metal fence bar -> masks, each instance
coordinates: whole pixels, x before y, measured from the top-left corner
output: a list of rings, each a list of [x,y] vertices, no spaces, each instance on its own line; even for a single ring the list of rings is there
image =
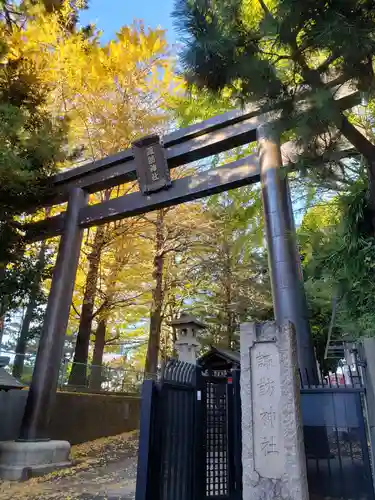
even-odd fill
[[[157,445],[155,448],[154,457],[152,466],[159,475],[155,478],[155,482],[153,489],[157,500],[162,500],[169,497],[171,495],[169,479],[171,475],[171,461],[167,458],[172,455],[172,440],[171,423],[173,407],[170,402],[170,396],[164,383],[162,383],[159,388],[160,394],[158,410],[156,417],[158,437],[157,438]],[[159,463],[156,462],[155,457],[157,452]]]
[[[162,384],[159,383],[155,384],[157,395],[158,395],[156,407],[154,415],[155,422],[154,423],[154,436],[152,454],[152,460],[150,464],[151,492],[149,500],[162,500],[162,478],[164,478],[165,470],[165,458],[162,454],[162,447],[166,440],[165,433],[166,422],[165,417],[161,418],[160,416],[162,409],[167,407],[167,397]]]
[[[192,466],[194,467],[194,461],[197,466],[193,468],[194,474],[193,473],[194,494],[193,498],[203,499],[205,494],[206,461],[207,452],[206,445],[206,439],[204,421],[204,403],[203,378],[201,370],[196,367],[195,372],[195,387],[194,424],[194,429],[195,439],[194,443],[195,449],[192,458]]]
[[[127,369],[125,365],[124,368],[118,368],[112,367],[107,364],[100,365],[96,365],[88,363],[76,363],[74,364],[86,366],[87,378],[87,383],[80,386],[69,384],[69,375],[70,369],[73,364],[72,361],[63,360],[60,364],[58,386],[58,390],[79,391],[94,393],[140,393],[142,388],[142,384],[144,380],[150,379],[156,381],[160,376],[159,372],[156,374],[146,373],[142,370]],[[28,362],[25,366],[25,371],[19,379],[25,386],[30,385],[32,373],[33,372],[29,370],[34,368],[35,360],[35,354],[27,353],[23,355]],[[90,374],[95,368],[100,368],[102,372],[101,388],[92,388],[90,385]],[[4,368],[8,373],[12,374],[12,361]],[[8,355],[16,355],[15,351],[7,351]]]
[[[186,495],[186,491],[188,480],[187,475],[188,471],[186,465],[187,461],[186,450],[186,445],[187,439],[182,439],[179,444],[177,441],[178,459],[179,473],[179,483],[177,491],[178,493],[178,498],[182,500],[189,500]],[[188,439],[188,431],[189,433],[187,416],[189,400],[189,393],[178,392],[177,394],[179,401],[180,399],[179,406],[181,409],[181,415],[177,422],[179,430],[177,436],[183,436],[185,435]]]
[[[332,395],[332,401],[331,399],[334,418],[335,425],[334,430],[335,434],[338,453],[338,457],[340,468],[339,466],[340,474],[340,492],[341,496],[344,496],[345,492],[344,487],[344,483],[345,479],[343,476],[343,467],[341,451],[339,435],[338,434],[337,419],[337,415],[335,409],[335,403]]]
[[[242,500],[242,432],[241,425],[242,421],[241,410],[240,378],[240,370],[235,370],[233,373],[233,397],[234,401],[233,408],[234,430],[233,438],[234,446],[235,475],[235,500]]]
[[[364,390],[363,371],[363,365],[357,358],[352,365],[342,363],[338,361],[336,369],[325,375],[321,369],[318,373],[318,379],[312,383],[311,377],[307,372],[299,370],[300,384],[301,389],[316,390],[326,390],[330,389],[337,390],[337,389],[346,391],[355,389]],[[338,368],[341,368],[342,374],[338,373]]]
[[[170,394],[170,400],[171,416],[170,427],[167,432],[171,432],[172,442],[172,452],[170,458],[171,472],[170,476],[171,486],[172,493],[176,494],[177,479],[178,479],[176,472],[179,464],[178,459],[178,454],[179,444],[176,438],[178,430],[178,421],[176,417],[176,411],[178,408],[178,392],[174,389],[172,389],[169,394]],[[183,367],[181,367],[182,372]],[[181,373],[178,374],[181,376]]]
[[[228,488],[231,498],[234,496],[235,492],[235,438],[234,403],[233,392],[234,394],[233,380],[233,376],[231,382],[226,384],[226,393],[227,405],[226,414],[227,412],[226,421],[227,447],[228,461],[227,459],[228,465],[227,469],[228,471]]]
[[[200,370],[192,365],[172,361],[165,364],[163,380],[155,386],[158,394],[157,407],[154,418],[155,422],[154,432],[155,436],[152,452],[152,460],[150,464],[153,497],[147,500],[168,500],[172,499],[187,500],[194,499],[196,456],[195,397],[196,385],[199,379],[196,372]]]
[[[368,442],[365,425],[363,422],[363,425],[359,427],[360,438],[362,443],[362,449],[363,461],[369,483],[369,491],[371,491],[371,497],[368,497],[372,500],[375,499],[374,484],[374,479],[372,473],[370,455],[368,446]],[[360,418],[363,418],[363,411],[360,397],[358,397],[357,407],[357,411]]]
[[[329,393],[335,393],[339,392],[346,393],[363,393],[365,389],[362,387],[355,388],[351,387],[342,388],[328,387],[311,387],[309,388],[304,388],[300,389],[301,394],[313,393],[317,394],[320,393],[324,394]]]

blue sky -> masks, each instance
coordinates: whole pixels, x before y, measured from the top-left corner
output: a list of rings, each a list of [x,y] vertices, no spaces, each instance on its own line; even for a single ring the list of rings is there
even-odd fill
[[[145,25],[154,28],[161,27],[167,30],[167,38],[170,44],[176,43],[176,34],[173,29],[171,14],[175,0],[89,0],[89,9],[81,14],[80,19],[82,24],[95,23],[99,29],[103,30],[103,41],[106,41],[114,36],[121,26],[132,23],[134,19],[143,20]]]

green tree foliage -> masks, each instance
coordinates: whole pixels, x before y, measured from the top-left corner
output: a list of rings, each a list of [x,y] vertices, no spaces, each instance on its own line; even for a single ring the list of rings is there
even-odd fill
[[[2,0],[0,4],[0,326],[1,333],[9,333],[9,322],[12,322],[12,315],[24,311],[24,316],[16,349],[17,353],[15,373],[18,377],[22,373],[24,356],[27,342],[32,338],[39,335],[46,299],[43,281],[50,276],[50,268],[51,252],[47,252],[41,260],[38,245],[26,247],[19,225],[20,220],[25,220],[25,214],[31,206],[37,206],[50,189],[49,179],[64,163],[67,158],[72,159],[75,154],[68,154],[67,139],[68,128],[66,119],[51,112],[48,106],[52,88],[41,72],[32,55],[33,50],[26,51],[29,41],[27,36],[23,36],[38,13],[64,9],[66,3],[30,1],[17,2]],[[70,7],[70,29],[74,30],[78,4]]]
[[[33,63],[26,58],[15,56],[11,42],[14,32],[20,29],[22,5],[1,2],[0,7],[0,179],[0,282],[6,279],[14,283],[22,277],[5,276],[16,270],[11,267],[6,269],[7,263],[17,261],[22,254],[23,247],[22,236],[18,230],[17,217],[23,213],[30,205],[37,204],[48,190],[48,179],[56,170],[59,164],[65,160],[66,128],[64,120],[55,120],[46,110],[45,106],[48,95],[48,87],[40,79]],[[26,261],[20,266],[29,267]]]
[[[51,278],[53,254],[45,241],[28,247],[22,259],[6,273],[6,278],[1,282],[2,310],[0,315],[3,319],[2,329],[0,337],[0,343],[9,351],[16,354],[13,364],[13,374],[17,379],[23,376],[24,364],[28,357],[27,349],[30,341],[37,342],[41,333],[48,293],[44,283]],[[14,320],[19,317],[19,322]]]
[[[10,29],[18,29],[0,19],[0,32],[2,36],[0,52],[0,230],[0,331],[6,327],[6,314],[30,302],[35,305],[35,311],[27,317],[35,319],[38,314],[37,305],[42,304],[45,299],[43,292],[39,285],[41,272],[38,268],[38,260],[34,251],[26,252],[22,234],[18,227],[18,222],[24,211],[31,205],[37,205],[39,201],[49,190],[48,179],[56,171],[57,165],[65,159],[66,130],[64,120],[56,121],[44,108],[48,91],[40,80],[31,63],[27,60],[10,58],[7,43],[7,38]]]
[[[206,89],[199,89],[194,85],[187,86],[185,82],[185,92],[181,95],[173,95],[166,99],[167,108],[172,111],[178,122],[179,127],[186,127],[192,124],[212,117],[223,113],[235,107],[235,103],[230,92],[225,89],[221,92],[219,96],[214,95]]]
[[[44,99],[43,88],[35,75],[32,68],[24,68],[20,61],[0,69],[0,193],[1,255],[1,262],[11,259],[13,249],[17,248],[17,240],[11,231],[16,229],[15,215],[22,213],[32,203],[37,203],[48,186],[47,179],[56,169],[57,163],[64,159],[63,147],[65,138],[63,122],[55,124],[50,116],[43,110]]]
[[[211,196],[206,205],[206,213],[209,223],[202,237],[201,245],[196,256],[197,261],[195,270],[196,290],[192,303],[193,309],[208,325],[206,343],[220,345],[227,348],[235,348],[238,340],[237,336],[238,328],[241,322],[253,320],[266,320],[272,318],[272,306],[266,254],[263,245],[263,225],[261,200],[259,190],[252,187],[246,187],[220,195]],[[191,273],[190,278],[195,275]]]
[[[204,321],[208,327],[204,335],[204,345],[220,345],[227,348],[237,348],[237,336],[239,324],[243,321],[272,319],[273,315],[267,263],[267,253],[264,247],[262,207],[260,192],[256,187],[245,187],[224,194],[212,196],[208,199],[200,202],[205,215],[205,221],[201,223],[200,236],[173,268],[178,277],[178,287],[172,285],[166,305],[166,312],[169,322],[177,317],[181,311],[187,309]],[[206,89],[200,89],[195,85],[190,85],[183,96],[177,96],[170,100],[170,104],[177,119],[178,125],[183,127],[225,112],[235,107],[235,100],[230,89],[225,88],[216,95]],[[196,168],[210,168],[233,161],[254,150],[253,145],[236,149],[199,163]],[[166,328],[164,344],[171,344],[175,339],[175,332],[170,328]],[[174,283],[173,278],[168,284]]]
[[[323,334],[318,343],[321,354],[334,308],[334,320],[332,338],[354,338],[374,335],[375,308],[374,293],[375,246],[371,227],[365,214],[369,210],[366,195],[366,183],[360,178],[347,194],[335,197],[330,200],[321,201],[318,205],[307,211],[300,228],[299,235],[304,258],[304,272],[311,313],[312,327],[317,336]]]
[[[179,27],[186,36],[186,44],[182,60],[188,81],[201,88],[207,88],[215,92],[221,92],[226,88],[241,102],[254,102],[267,107],[274,106],[282,109],[283,125],[294,129],[294,135],[309,157],[321,157],[325,152],[333,150],[343,135],[366,160],[369,174],[371,209],[370,218],[375,231],[375,147],[362,131],[355,127],[334,101],[334,89],[345,82],[349,82],[366,96],[372,96],[374,85],[373,59],[375,51],[375,2],[371,0],[334,0],[327,2],[317,2],[313,0],[231,0],[226,2],[219,0],[177,0],[175,15]],[[299,112],[302,97],[304,101],[304,113]]]

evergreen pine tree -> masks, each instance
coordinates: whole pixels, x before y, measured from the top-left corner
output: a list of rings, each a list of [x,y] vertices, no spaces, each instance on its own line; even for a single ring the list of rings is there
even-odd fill
[[[322,155],[327,148],[332,149],[343,135],[367,161],[372,228],[375,232],[375,145],[351,121],[347,113],[343,112],[334,100],[335,89],[347,81],[361,92],[364,98],[371,99],[374,88],[373,60],[375,52],[375,0],[332,0],[325,2],[307,0],[177,0],[174,14],[178,26],[186,37],[182,61],[188,81],[201,88],[207,88],[215,92],[230,88],[234,98],[244,102],[256,102],[264,106],[282,107],[286,127],[294,129],[294,135],[309,155]],[[311,106],[309,112],[300,113],[301,93]],[[324,141],[316,140],[323,135]]]

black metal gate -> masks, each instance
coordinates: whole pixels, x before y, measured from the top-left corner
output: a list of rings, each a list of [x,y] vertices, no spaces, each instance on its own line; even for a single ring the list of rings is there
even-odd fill
[[[213,375],[203,377],[203,425],[205,436],[203,451],[205,456],[205,498],[209,500],[234,500],[241,497],[242,474],[241,465],[241,430],[239,370],[235,372],[223,375]]]
[[[351,373],[347,380],[340,384],[337,378],[334,383],[330,382],[319,386],[301,387],[301,402],[309,491],[311,500],[322,500],[327,498],[345,500],[375,500],[369,453],[369,445],[366,433],[364,405],[365,389],[360,378],[353,377]]]
[[[241,464],[241,431],[239,381],[239,371],[228,377],[217,376],[203,377],[199,367],[173,360],[167,364],[161,383],[150,381],[144,381],[142,394],[141,417],[136,500],[240,500],[242,479]]]
[[[199,389],[200,369],[193,365],[172,360],[165,368],[163,378],[159,384],[149,379],[143,383],[142,398],[136,500],[186,500],[199,499],[202,488],[198,472],[203,467],[199,467],[201,455],[199,448],[202,442],[200,418],[201,405],[198,397]]]

